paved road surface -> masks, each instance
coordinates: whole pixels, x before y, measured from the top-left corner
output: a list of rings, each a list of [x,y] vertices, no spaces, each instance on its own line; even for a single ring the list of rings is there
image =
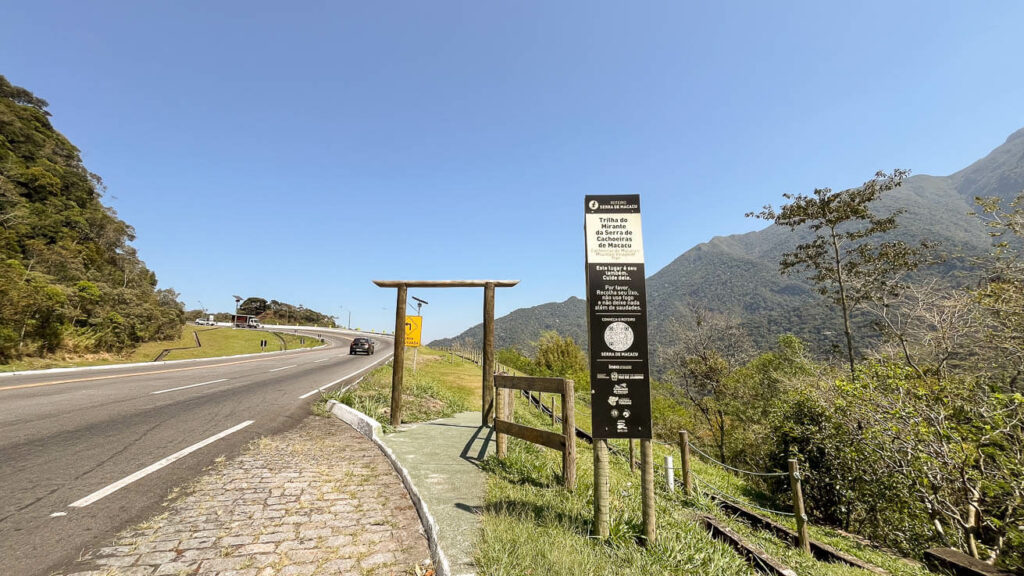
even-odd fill
[[[252,439],[291,428],[307,416],[320,388],[337,389],[359,378],[369,367],[385,362],[392,353],[390,340],[379,337],[375,356],[349,356],[348,347],[351,337],[323,332],[327,347],[293,352],[149,366],[0,377],[0,575],[47,575],[73,562],[83,550],[111,540],[120,529],[160,512],[163,499],[176,487],[191,480],[220,456],[233,456]]]

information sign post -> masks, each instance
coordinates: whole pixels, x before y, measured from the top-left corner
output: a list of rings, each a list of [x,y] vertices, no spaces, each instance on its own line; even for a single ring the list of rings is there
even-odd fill
[[[585,226],[588,321],[592,406],[592,431],[595,443],[595,532],[598,537],[608,537],[608,484],[607,440],[613,438],[641,438],[644,532],[648,542],[653,542],[655,537],[653,490],[653,460],[650,443],[652,434],[644,257],[639,195],[585,196]]]
[[[639,195],[623,196],[586,196],[586,223],[588,324],[589,331],[593,437],[651,439],[651,409],[649,375],[645,276]]]

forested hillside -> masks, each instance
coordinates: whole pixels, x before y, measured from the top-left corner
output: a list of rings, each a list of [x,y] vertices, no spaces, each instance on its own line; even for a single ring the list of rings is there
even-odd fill
[[[133,228],[118,218],[114,210],[101,204],[102,180],[83,165],[78,149],[51,125],[47,102],[0,76],[0,304],[0,364],[22,356],[41,355],[61,350],[76,352],[120,351],[143,341],[177,337],[183,321],[183,307],[172,289],[157,290],[157,276],[145,266],[130,243],[135,237]]]
[[[300,304],[298,306],[272,299],[268,301],[260,297],[250,297],[239,303],[238,313],[257,316],[263,324],[316,326],[325,327],[335,327],[334,319],[330,316],[304,306]]]
[[[562,302],[552,302],[529,308],[518,309],[495,320],[495,348],[513,348],[532,355],[542,334],[546,332],[553,332],[573,338],[576,343],[586,347],[586,301],[576,297],[572,297]],[[435,340],[430,346],[459,346],[468,348],[477,347],[482,340],[482,325],[478,324],[454,338]]]
[[[799,336],[817,356],[829,355],[842,345],[841,320],[831,311],[829,302],[818,294],[813,284],[799,275],[780,276],[779,263],[783,253],[805,239],[807,234],[774,225],[757,232],[714,238],[686,252],[647,279],[652,354],[657,361],[665,356],[665,348],[675,341],[680,326],[698,309],[734,318],[756,349],[770,348],[781,334],[790,333]],[[886,213],[902,208],[897,228],[891,235],[912,244],[926,239],[936,244],[934,254],[943,256],[945,262],[924,268],[917,273],[918,280],[933,278],[952,284],[970,284],[980,271],[973,260],[987,253],[992,246],[987,231],[979,219],[968,215],[975,209],[974,197],[997,197],[1007,201],[1024,189],[1024,128],[984,158],[947,177],[913,175],[878,203],[877,212]],[[496,343],[530,353],[542,330],[554,330],[586,346],[585,303],[576,297],[565,301],[517,310],[495,321]],[[439,345],[457,341],[476,346],[482,332],[479,324],[451,339],[440,340]],[[862,328],[874,320],[865,315],[855,315],[854,319]]]

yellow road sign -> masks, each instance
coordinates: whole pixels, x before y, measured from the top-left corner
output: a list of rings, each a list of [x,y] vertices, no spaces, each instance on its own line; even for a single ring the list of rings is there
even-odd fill
[[[421,344],[422,316],[406,316],[405,331],[405,346],[410,347],[419,347]]]

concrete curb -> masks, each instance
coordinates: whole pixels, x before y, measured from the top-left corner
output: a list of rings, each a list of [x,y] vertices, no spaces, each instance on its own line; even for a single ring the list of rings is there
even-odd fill
[[[437,523],[429,511],[427,505],[422,499],[407,470],[400,463],[390,448],[381,441],[380,436],[382,428],[378,421],[346,405],[331,399],[328,403],[329,410],[333,415],[351,426],[376,444],[389,460],[405,486],[418,512],[428,541],[428,545],[436,576],[450,576],[451,570],[447,557],[440,545]]]

